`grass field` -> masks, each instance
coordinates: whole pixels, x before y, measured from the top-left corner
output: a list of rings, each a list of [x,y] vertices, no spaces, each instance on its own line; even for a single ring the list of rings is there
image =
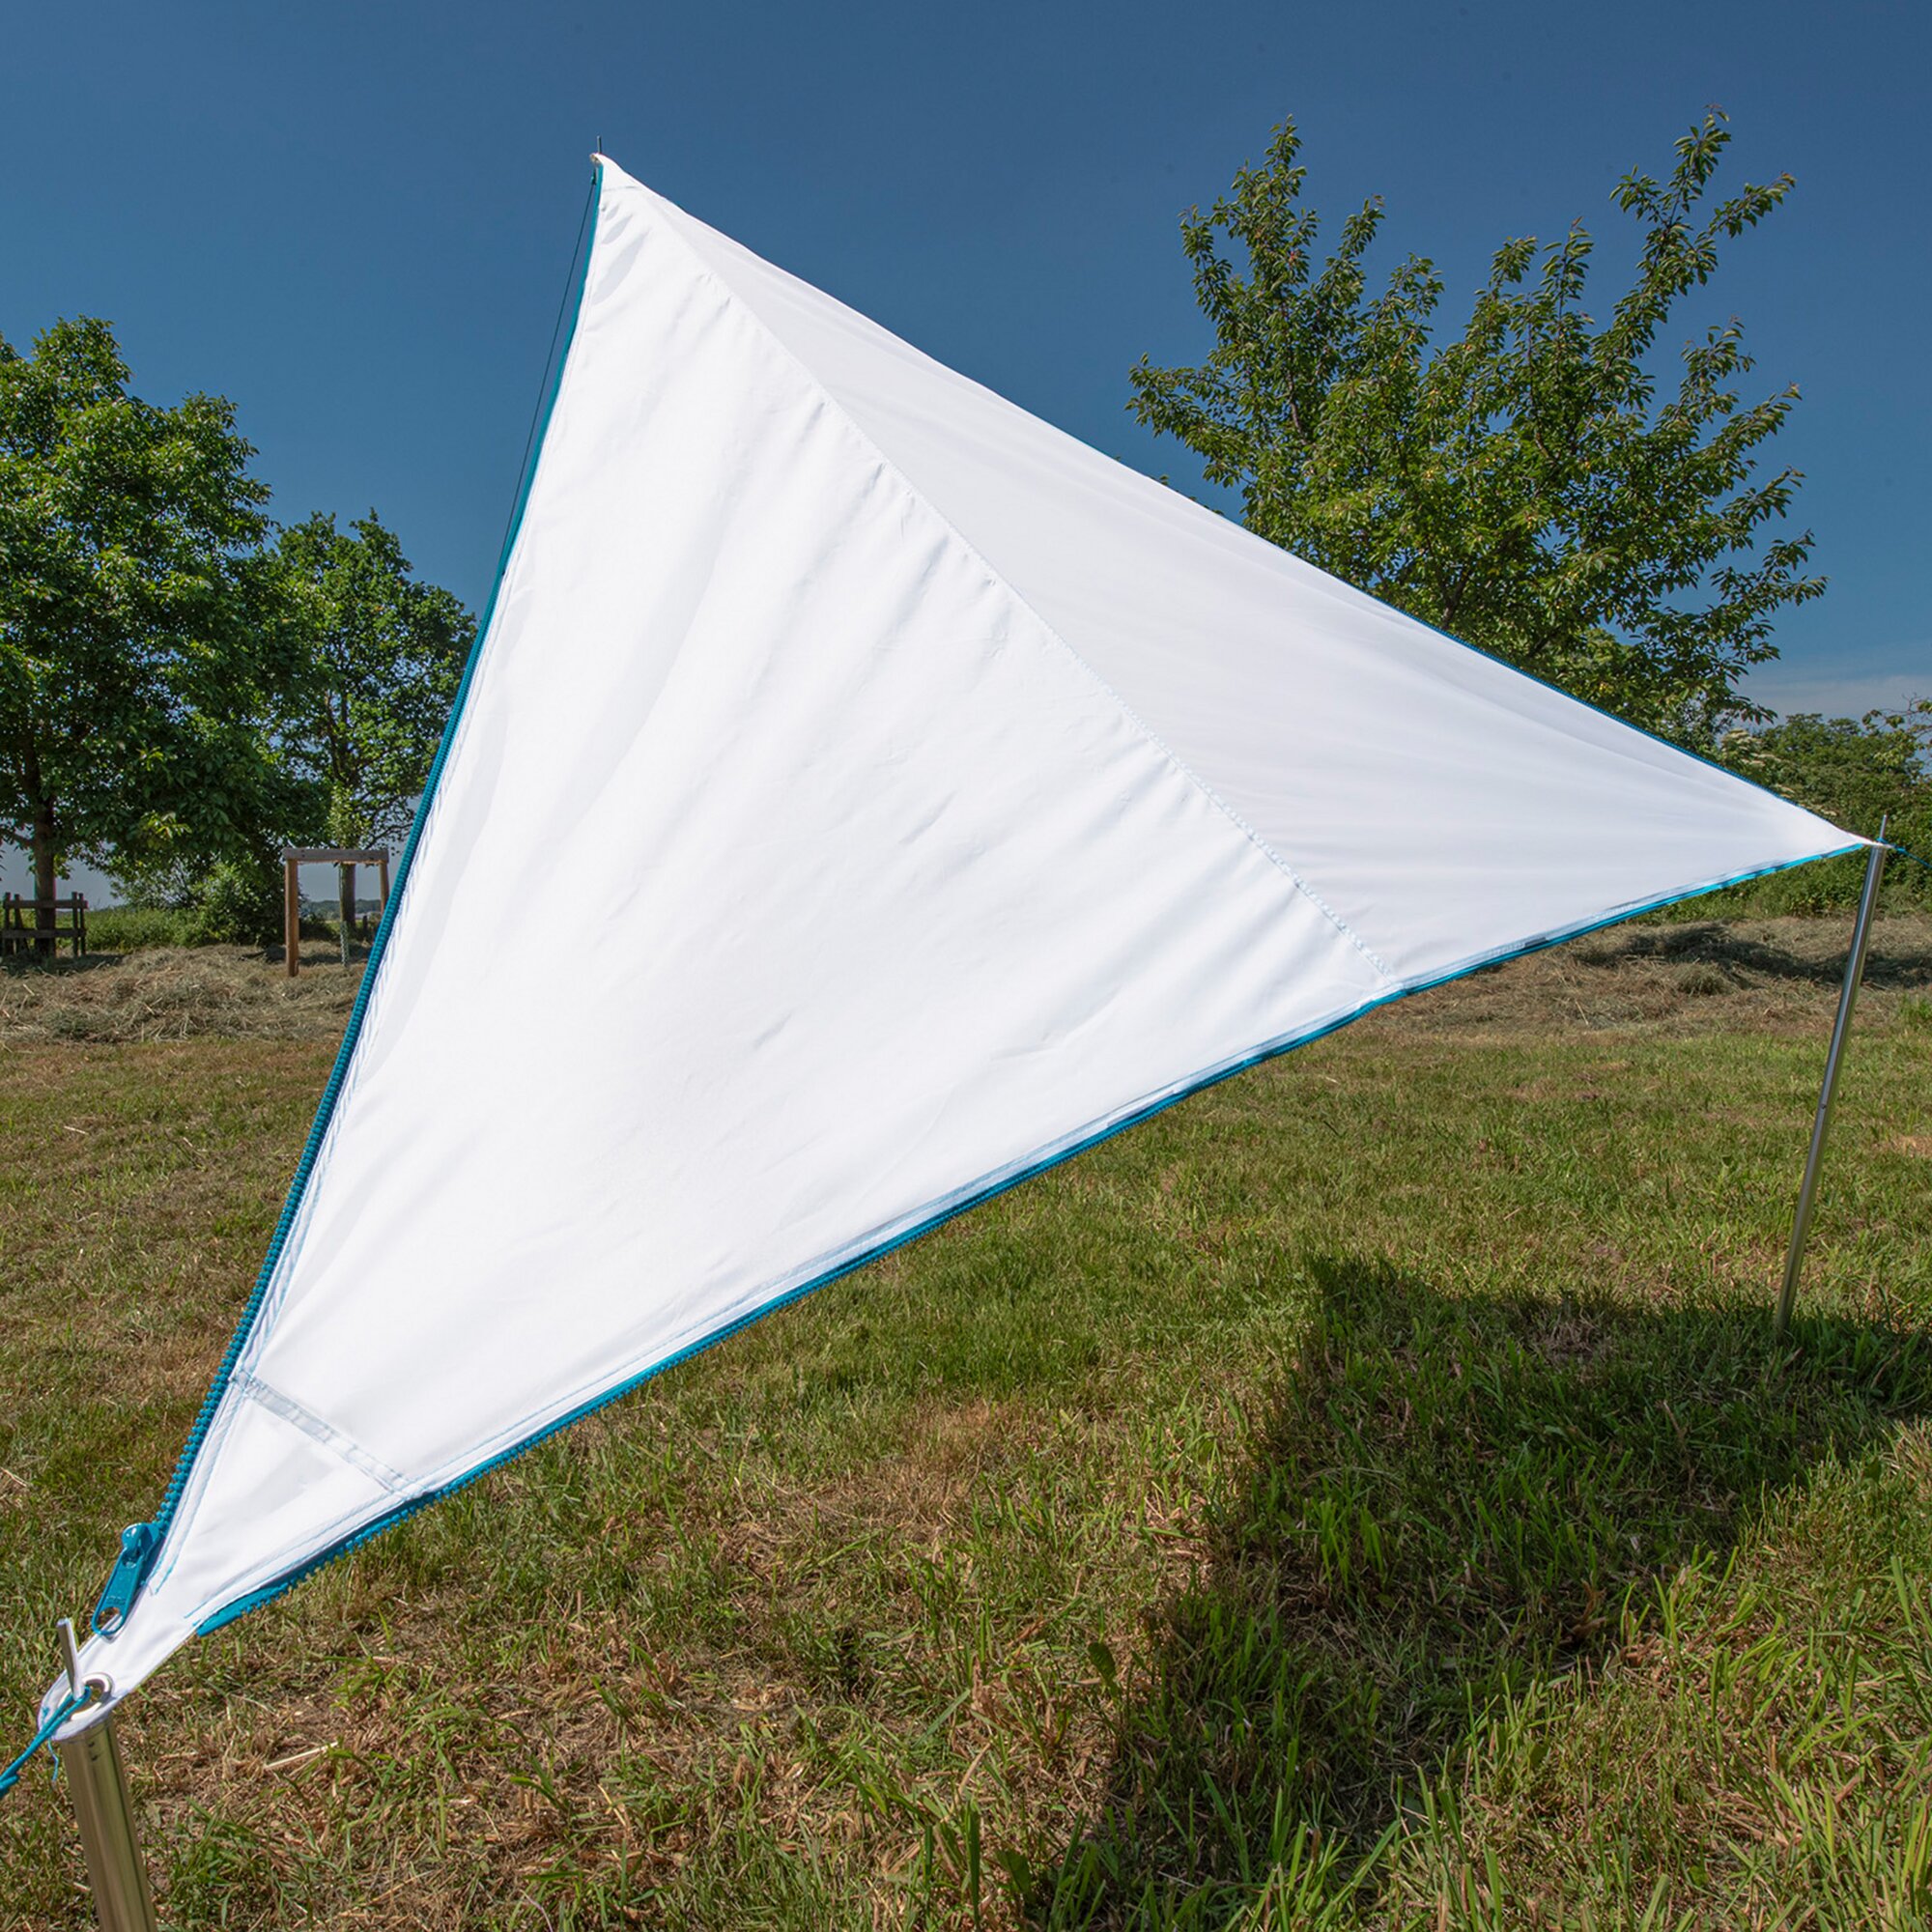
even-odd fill
[[[171,1662],[122,1718],[165,1922],[178,1927],[936,1926],[1913,1927],[1932,1920],[1932,918],[1883,923],[1844,1087],[1799,1331],[1777,1350],[1768,1321],[1843,952],[1843,921],[1627,927],[1420,998],[1192,1100],[728,1342]],[[22,1740],[53,1660],[51,1618],[91,1605],[122,1524],[149,1515],[252,1277],[347,1009],[349,986],[323,950],[294,989],[257,959],[216,951],[0,977],[0,1733]],[[0,1926],[89,1924],[67,1803],[39,1769],[0,1807]]]

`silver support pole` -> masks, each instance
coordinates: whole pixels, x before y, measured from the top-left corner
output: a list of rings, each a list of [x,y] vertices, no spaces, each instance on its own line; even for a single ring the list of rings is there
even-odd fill
[[[54,1745],[71,1791],[97,1918],[102,1932],[156,1932],[156,1921],[148,1874],[136,1833],[126,1773],[111,1712],[73,1736]],[[78,1672],[71,1625],[63,1621],[62,1633],[71,1680],[78,1690]]]
[[[1887,856],[1882,822],[1878,842],[1870,847],[1864,884],[1831,1041],[1812,1132],[1796,1208],[1792,1234],[1776,1318],[1775,1334],[1780,1341],[1786,1336],[1796,1301],[1841,1062],[1866,961],[1872,923]]]

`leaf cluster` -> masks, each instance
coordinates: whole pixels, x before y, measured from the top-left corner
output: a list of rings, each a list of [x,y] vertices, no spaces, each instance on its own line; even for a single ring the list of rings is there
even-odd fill
[[[129,394],[128,371],[105,322],[83,318],[54,324],[25,356],[0,338],[0,836],[28,845],[52,833],[62,853],[159,864],[188,847],[218,854],[243,843],[268,808],[276,781],[258,727],[292,672],[285,631],[271,620],[260,555],[268,491],[246,471],[252,454],[225,399],[198,394],[162,409]]]
[[[1795,386],[1745,403],[1735,385],[1753,366],[1737,321],[1709,327],[1678,351],[1674,390],[1658,381],[1666,327],[1685,297],[1711,279],[1722,245],[1767,218],[1792,188],[1789,175],[1713,201],[1711,189],[1729,133],[1715,112],[1679,141],[1668,179],[1626,175],[1615,200],[1641,227],[1635,277],[1600,323],[1584,305],[1595,242],[1580,222],[1548,247],[1526,236],[1501,245],[1459,336],[1436,338],[1444,284],[1428,257],[1406,256],[1372,294],[1366,262],[1382,230],[1384,207],[1374,198],[1349,217],[1324,260],[1293,122],[1277,128],[1263,164],[1238,171],[1231,193],[1182,222],[1196,294],[1217,344],[1202,365],[1157,369],[1145,357],[1131,373],[1133,413],[1200,456],[1208,481],[1239,491],[1248,526],[1420,618],[1647,727],[1704,742],[1727,720],[1759,715],[1737,688],[1747,668],[1772,657],[1775,613],[1825,587],[1807,569],[1811,534],[1778,531],[1801,479],[1794,469],[1760,473],[1759,454],[1798,400]]]
[[[1798,713],[1765,725],[1736,728],[1722,737],[1718,753],[1724,764],[1853,832],[1876,838],[1883,824],[1889,840],[1918,854],[1932,854],[1932,698],[1919,698],[1898,710],[1873,709],[1857,720]],[[1775,909],[1816,909],[1856,904],[1864,870],[1861,857],[1814,867],[1759,899]],[[1932,904],[1932,873],[1908,862],[1894,861],[1888,869],[1884,904],[1892,909]]]
[[[1896,821],[1932,809],[1932,699],[1920,698],[1899,710],[1873,709],[1856,720],[1800,713],[1757,728],[1739,728],[1725,735],[1721,748],[1726,764],[1852,831],[1875,838],[1882,819]]]
[[[311,802],[312,837],[356,846],[401,838],[423,788],[474,637],[474,618],[453,594],[415,578],[396,537],[372,511],[341,531],[332,516],[318,514],[281,532],[272,556],[284,618],[300,639],[302,674],[290,696],[279,729],[284,760]]]

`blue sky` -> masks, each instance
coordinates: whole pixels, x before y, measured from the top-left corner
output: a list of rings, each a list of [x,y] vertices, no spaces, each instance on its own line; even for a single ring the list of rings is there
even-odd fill
[[[1178,245],[1179,213],[1214,196],[1288,113],[1302,125],[1312,201],[1335,221],[1370,192],[1386,197],[1390,250],[1433,254],[1457,304],[1505,234],[1554,236],[1578,215],[1599,232],[1605,281],[1630,259],[1609,191],[1626,168],[1666,169],[1672,140],[1711,102],[1732,116],[1734,180],[1793,172],[1797,192],[1686,312],[1683,331],[1741,315],[1766,389],[1795,380],[1805,398],[1774,453],[1808,472],[1799,507],[1833,588],[1781,625],[1784,659],[1752,687],[1779,709],[1855,710],[1932,687],[1932,624],[1920,580],[1932,449],[1932,375],[1918,341],[1931,292],[1922,90],[1932,54],[1926,10],[1893,6],[1699,5],[1008,6],[497,5],[129,5],[10,9],[0,92],[0,333],[20,344],[57,315],[92,311],[114,322],[141,391],[160,401],[202,387],[233,398],[280,518],[378,508],[422,571],[480,606],[504,526],[597,140],[623,165],[720,227],[1069,431],[1149,471],[1186,474],[1185,453],[1156,443],[1123,413],[1132,361],[1196,359],[1207,345]]]

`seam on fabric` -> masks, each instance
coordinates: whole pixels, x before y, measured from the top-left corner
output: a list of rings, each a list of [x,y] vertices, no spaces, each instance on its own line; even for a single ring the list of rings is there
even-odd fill
[[[193,1611],[195,1634],[207,1634],[281,1596],[309,1577],[418,1512],[459,1492],[580,1421],[756,1322],[925,1236],[942,1225],[1236,1075],[1342,1030],[1384,1007],[1495,964],[1523,956],[1718,890],[1861,849],[1871,841],[1857,838],[1843,847],[1795,860],[1775,861],[1692,885],[1533,937],[1396,987],[1335,1016],[1284,1036],[1179,1084],[1082,1139],[989,1179],[983,1186],[900,1233],[762,1303],[563,1413],[469,1469],[411,1498],[294,1565],[289,1572],[217,1607],[200,1605]]]
[[[1499,653],[1474,643],[1314,564],[1297,553],[1262,537],[1239,523],[1189,497],[1179,499],[1226,528],[1253,537],[1268,550],[1308,571],[1310,581],[1307,587],[1340,611],[1352,611],[1354,599],[1417,628],[1466,653],[1485,660],[1656,746],[1770,798],[1868,846],[1877,840],[1852,834],[1788,797],[1719,763],[1717,759],[1634,723],[1536,672],[1520,667]],[[1629,758],[1633,754],[1619,746],[1603,747],[1616,756]],[[1120,467],[1144,481],[1151,481],[1122,463]],[[982,390],[986,387],[962,375],[960,379]],[[1821,851],[1811,857],[1839,856],[1835,848],[1829,854]],[[1049,423],[1045,426],[1063,436],[1069,434]],[[906,344],[915,355],[923,355],[914,345]],[[1083,448],[1089,447],[1068,435],[1068,439]],[[1800,865],[1810,860],[1789,862]]]
[[[375,1457],[308,1407],[248,1371],[238,1371],[230,1384],[241,1398],[251,1401],[299,1431],[345,1463],[397,1496],[405,1494],[410,1488],[409,1478]]]
[[[697,244],[683,232],[681,222],[699,219],[631,176],[624,179],[670,213],[670,225],[678,229],[678,239],[703,273],[716,282],[732,301],[749,313],[759,328],[825,399],[873,453],[879,462],[946,527],[1000,586],[1033,617],[1121,710],[1140,733],[1262,851],[1361,952],[1389,980],[1400,983],[1400,978],[1281,853],[1198,773],[1186,763],[1068,642],[986,557],[985,554],[961,531],[903,471],[823,382],[782,339],[751,299],[703,255]],[[1230,526],[1306,566],[1334,602],[1347,605],[1350,598],[1326,589],[1330,583],[1391,615],[1407,622],[1452,645],[1498,667],[1657,746],[1801,812],[1842,834],[1846,830],[1776,791],[1721,765],[1714,758],[1677,743],[1649,728],[1634,724],[1532,671],[1522,668],[1493,651],[1481,647],[1317,567],[1285,547],[1272,545],[1238,524]],[[916,355],[925,355],[914,345],[906,344]],[[1861,843],[1867,845],[1875,841],[1861,838]]]
[[[497,570],[415,814],[398,861],[393,887],[380,918],[341,1043],[257,1278],[154,1519],[155,1554],[133,1587],[129,1607],[151,1577],[173,1567],[159,1560],[177,1523],[243,1351],[254,1330],[307,1194],[307,1185],[334,1120],[344,1087],[352,1079],[356,1046],[412,871],[412,863],[433,811],[439,784],[462,731],[468,700],[510,581],[527,508],[541,466],[552,421],[563,390],[595,249],[605,173],[600,159],[593,171],[588,222],[562,351],[551,375],[535,442],[498,557]],[[126,1622],[125,1616],[111,1629],[95,1633],[110,1638]]]
[[[701,274],[722,292],[728,302],[748,317],[763,338],[791,366],[882,468],[1077,668],[1149,747],[1246,838],[1390,984],[1400,977],[1269,841],[1178,753],[1068,641],[910,477],[735,285],[715,268],[679,225],[685,212],[635,179],[625,180],[670,214],[665,224]]]

